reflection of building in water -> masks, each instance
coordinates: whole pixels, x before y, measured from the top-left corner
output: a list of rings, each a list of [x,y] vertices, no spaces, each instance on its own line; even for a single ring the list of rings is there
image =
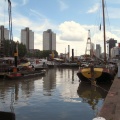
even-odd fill
[[[13,99],[18,100],[18,95],[19,95],[19,84],[13,83],[11,80],[10,82],[7,81],[7,82],[6,82],[3,84],[0,83],[1,86],[0,86],[0,95],[2,95],[2,99],[5,100],[7,98],[8,101],[11,100],[11,97],[14,97]],[[10,96],[8,96],[9,93],[11,94]],[[12,94],[14,94],[12,95]],[[14,96],[13,96],[14,95]]]
[[[111,85],[109,84],[105,85],[101,85],[100,87],[91,86],[91,84],[85,83],[80,83],[78,88],[77,92],[80,98],[82,98],[83,102],[85,102],[89,104],[92,108],[94,110],[95,110],[97,105],[99,101],[100,100],[104,100],[108,92],[107,92],[109,89]]]
[[[62,68],[57,69],[59,70],[60,73],[61,71],[61,76],[62,78],[64,75],[64,79],[68,79],[69,80],[73,82],[71,83],[74,83],[75,75],[75,71],[77,71],[73,68],[74,69],[70,68],[66,68],[64,69]]]
[[[51,90],[55,88],[56,86],[56,69],[50,69],[46,72],[46,76],[44,77],[43,78],[43,88],[45,92],[48,92],[44,95],[46,95],[50,96],[51,94]]]
[[[2,89],[0,86],[0,94],[1,94],[5,95],[3,97],[3,99],[6,98],[6,97],[8,93],[6,93],[6,91],[11,92],[15,95],[14,96],[15,101],[18,101],[19,99],[20,96],[21,98],[21,93],[27,97],[29,97],[31,94],[33,90],[34,92],[35,87],[34,82],[34,80],[29,80],[31,81],[25,80],[27,81],[22,80],[19,84],[19,81],[16,81],[14,84],[14,81],[7,82],[9,81],[5,82],[5,83],[2,87]]]
[[[22,94],[26,96],[26,97],[30,97],[32,92],[32,90],[33,92],[35,88],[34,81],[35,80],[31,80],[29,81],[23,82],[23,84],[21,86],[21,90]]]
[[[72,83],[74,83],[74,69],[72,69]]]

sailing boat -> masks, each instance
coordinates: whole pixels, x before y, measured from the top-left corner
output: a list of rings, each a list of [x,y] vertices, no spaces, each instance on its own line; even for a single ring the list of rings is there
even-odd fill
[[[114,72],[109,69],[107,65],[106,56],[106,42],[105,27],[105,20],[104,5],[104,0],[102,0],[103,16],[103,27],[104,43],[104,62],[102,67],[102,65],[98,66],[96,66],[95,67],[94,62],[93,60],[90,66],[89,64],[89,66],[85,68],[84,66],[84,68],[80,68],[78,72],[77,71],[77,75],[81,81],[89,82],[93,82],[93,79],[95,83],[105,83],[112,82],[112,81],[114,78],[114,74],[113,74]]]

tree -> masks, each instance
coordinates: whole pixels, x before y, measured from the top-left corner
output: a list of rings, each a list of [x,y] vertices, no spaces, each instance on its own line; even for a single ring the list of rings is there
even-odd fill
[[[15,47],[16,49],[16,43],[18,45],[18,56],[21,58],[25,56],[28,57],[43,58],[48,58],[49,59],[50,58],[50,54],[54,53],[54,57],[58,57],[58,52],[54,50],[53,51],[49,50],[42,50],[44,51],[36,50],[38,51],[34,50],[33,50],[32,54],[30,51],[27,51],[26,46],[22,43],[17,43],[15,41],[9,40],[4,40],[3,44],[4,50],[4,56],[10,56],[14,57]]]
[[[16,46],[16,42],[11,40],[4,40],[3,47],[4,45],[4,56],[9,56],[14,57],[15,48]],[[20,57],[24,57],[27,52],[26,46],[21,43],[17,43],[18,45],[18,56]]]
[[[4,52],[4,56],[13,56],[14,54],[14,50],[15,42],[13,41],[8,40],[4,40],[3,42]]]
[[[20,58],[25,56],[27,52],[26,46],[21,43],[19,44],[18,45],[18,55]]]

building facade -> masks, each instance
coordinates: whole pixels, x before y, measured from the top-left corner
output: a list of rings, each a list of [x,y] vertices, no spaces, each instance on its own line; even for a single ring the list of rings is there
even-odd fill
[[[114,47],[116,47],[117,40],[114,40],[113,38],[109,38],[111,39],[107,40],[107,44],[109,45],[108,48],[109,46],[108,52],[109,50],[109,57],[111,57],[111,49]]]
[[[4,26],[0,26],[0,56],[2,57],[4,54],[4,48],[3,41],[5,40],[9,40],[9,31],[6,27],[5,29]]]
[[[101,52],[101,48],[100,44],[96,44],[96,53],[95,53],[98,58],[100,58]]]
[[[56,34],[51,31],[53,30],[49,29],[48,30],[43,32],[43,50],[56,50]]]
[[[0,26],[0,41],[6,39],[4,40],[9,40],[9,30],[6,30],[8,29],[3,27],[5,26]]]
[[[118,58],[119,60],[120,56],[120,43],[118,43],[118,46],[111,48],[111,58]]]
[[[25,44],[26,46],[27,50],[34,49],[34,32],[27,27],[26,28],[21,30],[21,43]]]

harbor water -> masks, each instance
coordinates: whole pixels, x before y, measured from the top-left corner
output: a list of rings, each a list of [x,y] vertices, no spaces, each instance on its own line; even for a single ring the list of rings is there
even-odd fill
[[[107,94],[110,87],[110,85],[104,85],[97,87],[91,85],[87,83],[83,83],[79,82],[79,80],[77,76],[77,73],[78,69],[64,68],[52,68],[46,70],[46,74],[43,76],[38,76],[34,78],[25,79],[17,80],[3,80],[5,79],[0,80],[0,111],[10,112],[14,112],[16,117],[16,120],[91,120],[96,117],[102,106],[104,102],[104,100]]]

